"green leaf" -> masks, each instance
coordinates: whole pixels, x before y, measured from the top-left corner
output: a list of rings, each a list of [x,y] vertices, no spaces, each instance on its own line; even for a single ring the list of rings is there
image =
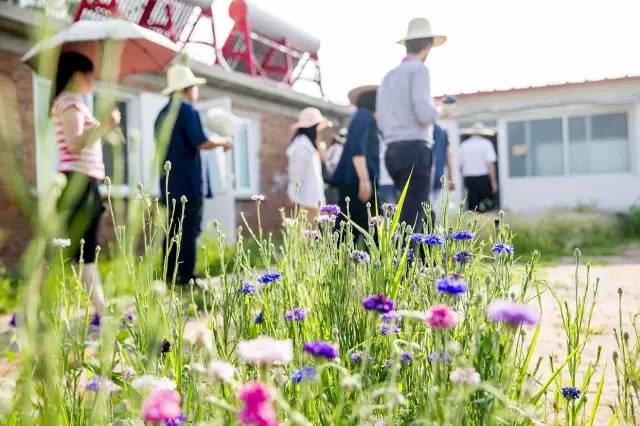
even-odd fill
[[[590,426],[593,426],[599,403],[602,393],[605,380],[606,364],[602,372],[596,393],[594,397],[593,405],[592,406],[590,416],[587,424]],[[611,420],[608,424],[612,424]],[[614,417],[612,421],[616,418]]]

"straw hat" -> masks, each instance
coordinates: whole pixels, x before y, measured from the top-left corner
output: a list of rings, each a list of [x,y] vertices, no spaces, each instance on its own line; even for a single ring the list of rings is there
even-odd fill
[[[372,84],[368,85],[363,85],[355,88],[348,92],[348,98],[351,104],[355,105],[358,100],[359,97],[362,93],[372,91],[376,91],[379,85],[375,85]]]
[[[203,78],[196,78],[190,68],[185,65],[179,64],[175,64],[168,69],[167,74],[167,86],[161,93],[165,95],[188,88],[188,87],[204,85],[207,81]]]
[[[414,18],[409,22],[406,36],[397,42],[404,45],[407,40],[427,38],[433,38],[433,47],[439,46],[445,43],[448,38],[444,35],[438,35],[433,33],[430,22],[424,18]]]
[[[312,107],[308,107],[300,111],[297,122],[292,126],[295,129],[304,128],[308,128],[318,124],[318,129],[322,129],[328,127],[332,127],[333,123],[325,119],[319,109]]]
[[[482,122],[475,122],[471,128],[462,129],[460,133],[463,135],[469,135],[490,136],[495,136],[496,132],[485,127]]]

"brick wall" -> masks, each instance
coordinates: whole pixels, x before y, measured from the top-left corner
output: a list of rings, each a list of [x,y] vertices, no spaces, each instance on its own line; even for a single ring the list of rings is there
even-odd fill
[[[0,204],[1,208],[0,221],[0,260],[10,269],[15,269],[15,265],[29,242],[31,233],[27,214],[19,209],[12,189],[15,185],[16,178],[23,178],[24,187],[34,187],[36,178],[35,155],[35,142],[32,101],[33,96],[31,71],[27,66],[21,63],[18,55],[0,50],[0,94],[2,98],[0,109],[0,161]]]

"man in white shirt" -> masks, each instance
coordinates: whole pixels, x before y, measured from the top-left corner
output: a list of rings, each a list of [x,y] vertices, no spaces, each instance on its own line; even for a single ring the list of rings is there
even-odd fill
[[[493,131],[486,129],[482,123],[475,123],[472,128],[463,130],[460,134],[470,136],[461,143],[459,151],[459,160],[465,187],[467,191],[467,206],[469,210],[486,210],[480,204],[491,199],[498,191],[498,184],[495,164],[497,160],[497,156],[493,144],[487,137],[495,135]]]

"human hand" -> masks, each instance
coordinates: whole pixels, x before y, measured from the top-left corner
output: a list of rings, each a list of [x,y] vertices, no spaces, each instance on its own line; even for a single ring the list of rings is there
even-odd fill
[[[497,182],[493,182],[491,183],[492,189],[492,193],[495,194],[497,193],[499,188],[498,187],[498,186]]]
[[[372,194],[372,190],[371,183],[367,180],[361,180],[359,183],[358,198],[362,203],[368,202],[371,198]]]
[[[121,121],[121,113],[118,108],[113,108],[112,110],[107,117],[107,128],[109,129],[113,129],[119,126]]]
[[[448,188],[450,192],[455,191],[456,189],[456,185],[454,181],[453,180],[449,180],[448,183]]]

